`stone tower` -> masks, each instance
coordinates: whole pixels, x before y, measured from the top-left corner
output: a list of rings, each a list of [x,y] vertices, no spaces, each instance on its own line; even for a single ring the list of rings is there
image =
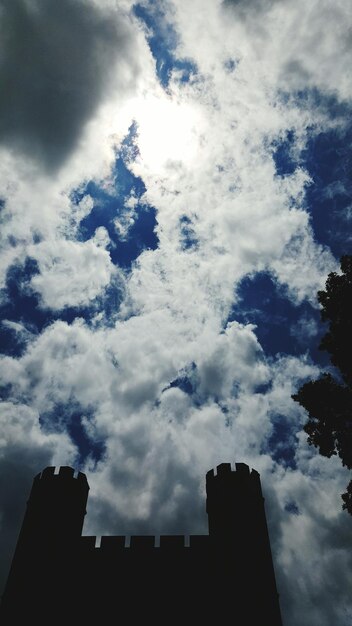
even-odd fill
[[[60,467],[59,472],[55,474],[55,467],[47,467],[34,478],[15,552],[2,601],[1,612],[8,617],[8,623],[16,624],[24,609],[30,617],[37,614],[38,606],[54,604],[59,585],[57,577],[72,560],[72,556],[81,537],[89,488],[86,476],[80,472],[76,474],[71,467]],[[36,590],[40,590],[40,595]]]
[[[281,625],[281,618],[273,564],[259,473],[243,463],[235,463],[236,471],[232,471],[230,463],[223,463],[217,467],[217,474],[212,469],[206,475],[207,509],[209,528],[209,536],[213,544],[213,550],[217,568],[221,568],[223,575],[223,584],[227,585],[228,594],[233,595],[233,584],[235,584],[238,598],[237,606],[249,625],[259,624],[277,626]]]

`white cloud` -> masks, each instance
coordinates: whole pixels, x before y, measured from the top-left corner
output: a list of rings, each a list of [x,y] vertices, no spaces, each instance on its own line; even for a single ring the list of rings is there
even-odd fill
[[[210,336],[208,345],[203,343],[201,357],[197,360],[199,379],[199,392],[225,399],[236,393],[235,387],[242,386],[247,393],[253,392],[256,387],[268,381],[269,372],[264,360],[260,346],[255,336],[251,325],[243,326],[235,322],[230,322],[224,333],[216,336]]]
[[[290,331],[292,335],[296,338],[299,343],[303,345],[307,343],[311,338],[316,336],[318,332],[318,326],[315,320],[311,318],[306,315],[302,315],[299,319],[295,325],[293,325]]]
[[[54,310],[59,310],[68,306],[78,306],[87,305],[106,288],[110,281],[114,269],[109,254],[103,247],[108,243],[105,229],[95,233],[94,240],[89,240],[84,243],[64,240],[58,241],[49,240],[27,247],[27,254],[38,262],[39,274],[34,275],[31,279],[30,284],[34,291],[40,293],[43,305]]]
[[[321,623],[327,626],[332,623],[346,624],[351,610],[348,588],[351,583],[351,561],[348,548],[348,518],[339,508],[339,494],[344,488],[347,476],[338,463],[312,455],[309,468],[281,473],[272,484],[279,502],[284,506],[294,503],[295,508],[281,513],[281,526],[277,551],[277,570],[282,590],[281,601],[287,626],[299,623]],[[298,593],[300,602],[295,601]]]

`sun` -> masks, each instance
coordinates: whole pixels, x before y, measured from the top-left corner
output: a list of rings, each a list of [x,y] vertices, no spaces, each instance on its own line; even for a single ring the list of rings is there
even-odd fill
[[[133,116],[136,122],[138,130],[138,146],[141,159],[149,170],[160,170],[175,162],[180,162],[188,165],[196,156],[199,149],[200,134],[202,125],[202,117],[196,109],[187,103],[180,103],[167,96],[158,97],[154,96],[149,96],[135,100],[133,104]]]

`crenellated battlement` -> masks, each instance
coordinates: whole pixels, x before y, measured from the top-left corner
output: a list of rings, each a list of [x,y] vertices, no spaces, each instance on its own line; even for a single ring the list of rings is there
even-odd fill
[[[213,480],[218,479],[226,478],[230,475],[236,474],[238,476],[242,479],[248,479],[248,476],[254,482],[258,483],[258,480],[260,483],[260,476],[258,472],[254,469],[250,469],[248,465],[244,463],[235,463],[235,470],[233,470],[230,463],[221,463],[214,469],[209,470],[206,475],[206,481],[207,483]]]
[[[63,480],[71,480],[71,479],[80,483],[84,483],[89,488],[86,476],[84,473],[75,470],[69,466],[60,466],[58,469],[54,466],[48,466],[42,471],[36,475],[34,479],[34,483],[42,482],[47,481],[51,481],[55,480],[57,482]]]
[[[162,551],[187,550],[191,549],[195,550],[204,549],[209,545],[209,535],[162,535],[159,537],[152,535],[125,535],[123,536],[101,536],[99,545],[99,538],[96,536],[82,536],[80,539],[80,547],[85,551],[90,551],[94,550],[114,552],[124,550],[129,551],[154,549],[158,551]]]
[[[227,488],[236,489],[236,493],[240,494],[242,490],[248,493],[255,491],[262,496],[260,477],[259,473],[254,469],[250,469],[248,465],[244,463],[235,463],[235,469],[232,469],[231,463],[222,463],[214,469],[209,470],[206,475],[206,490],[208,496],[216,490],[221,492],[225,487]]]

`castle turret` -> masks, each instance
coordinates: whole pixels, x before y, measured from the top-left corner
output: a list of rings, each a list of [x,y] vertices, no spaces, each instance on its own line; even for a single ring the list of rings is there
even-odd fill
[[[235,463],[236,471],[231,471],[231,463],[221,463],[217,468],[216,474],[213,469],[207,472],[206,479],[206,489],[207,495],[206,508],[208,516],[209,534],[216,542],[238,542],[238,532],[242,533],[254,524],[258,526],[258,530],[262,531],[262,522],[263,508],[263,499],[259,473],[254,470],[250,471],[248,466],[243,463]]]
[[[72,570],[72,554],[80,539],[85,515],[89,488],[86,477],[82,472],[76,474],[72,467],[60,467],[59,472],[55,473],[55,467],[47,467],[34,478],[24,518],[18,540],[2,602],[2,612],[6,616],[7,606],[11,606],[11,614],[13,620],[15,607],[20,611],[23,603],[28,608],[33,604],[39,605],[49,602],[53,588],[65,571],[65,564],[70,563],[66,570]],[[38,593],[42,599],[38,602]]]
[[[86,509],[89,488],[86,476],[82,473],[75,474],[74,469],[70,467],[64,466],[59,468],[59,472],[55,474],[55,467],[47,467],[34,478],[18,543],[19,548],[28,541],[32,543],[45,544],[47,548],[51,545],[56,545],[70,542],[81,535]]]
[[[242,624],[261,624],[269,626],[280,626],[282,625],[269,538],[259,473],[243,463],[235,463],[236,471],[232,471],[230,463],[223,463],[217,467],[217,471],[211,470],[207,473],[206,480],[207,502],[206,507],[208,515],[209,535],[216,557],[217,566],[224,574],[224,580],[231,581],[228,585],[229,589],[235,587],[243,611]]]

